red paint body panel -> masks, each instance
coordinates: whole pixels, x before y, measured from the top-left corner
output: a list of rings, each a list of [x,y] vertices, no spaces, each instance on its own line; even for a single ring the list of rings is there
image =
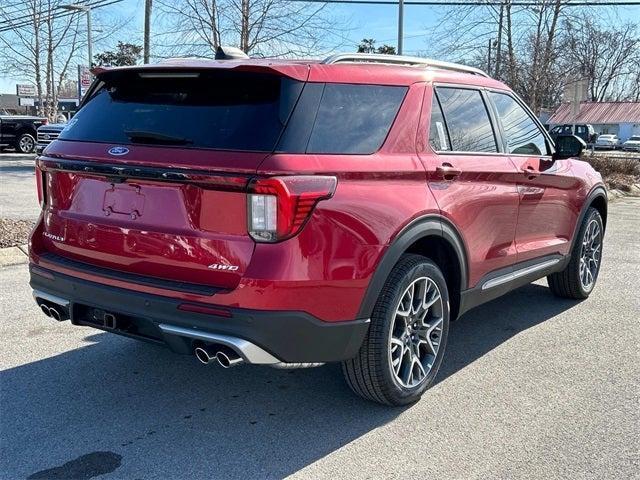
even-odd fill
[[[126,158],[107,155],[113,144],[55,141],[48,147],[41,166],[46,172],[46,206],[30,240],[30,259],[32,264],[94,282],[211,306],[304,311],[327,323],[356,319],[370,281],[390,245],[408,224],[421,216],[433,214],[444,216],[460,234],[468,261],[468,284],[462,288],[473,288],[483,276],[521,261],[554,252],[566,254],[587,193],[602,180],[586,163],[567,160],[546,165],[539,159],[501,155],[437,155],[427,144],[433,82],[474,84],[481,87],[507,89],[503,84],[492,79],[430,69],[377,65],[325,65],[311,62],[271,61],[229,62],[185,61],[158,66],[130,67],[141,70],[218,68],[267,69],[299,80],[410,86],[381,150],[371,155],[278,154],[201,150],[178,147],[130,145]],[[338,185],[332,198],[320,201],[299,234],[279,243],[256,243],[247,233],[247,191],[239,187],[234,190],[206,183],[206,175],[232,175],[244,177],[277,175],[316,174],[336,176]],[[77,160],[100,164],[178,169],[203,175],[203,182],[158,181],[131,178],[121,183],[93,173],[63,171],[55,166],[55,160]],[[62,266],[42,256],[47,253],[123,272],[170,280],[208,285],[225,290],[210,296],[128,282]],[[462,170],[459,177],[449,181],[439,177],[435,169],[446,162]],[[523,162],[533,163],[542,174],[529,180],[521,170]],[[220,271],[209,268],[213,263],[237,267],[232,271]]]

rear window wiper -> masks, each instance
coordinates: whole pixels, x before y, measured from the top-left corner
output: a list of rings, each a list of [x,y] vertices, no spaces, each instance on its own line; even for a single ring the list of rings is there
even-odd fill
[[[125,133],[132,142],[137,143],[146,143],[168,145],[183,145],[192,144],[194,140],[182,137],[177,137],[154,132],[135,130],[126,130]]]

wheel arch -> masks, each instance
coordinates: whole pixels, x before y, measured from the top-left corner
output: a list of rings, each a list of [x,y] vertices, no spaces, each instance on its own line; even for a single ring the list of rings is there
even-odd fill
[[[458,313],[460,304],[460,293],[467,288],[468,271],[467,256],[465,245],[456,227],[443,217],[438,215],[429,215],[415,220],[408,225],[393,239],[379,263],[370,281],[359,310],[359,318],[370,318],[376,302],[388,276],[403,254],[408,253],[420,254],[430,259],[438,265],[446,279],[450,300],[451,320],[455,319]]]
[[[603,225],[606,231],[608,207],[608,199],[605,187],[602,185],[597,185],[587,195],[575,226],[571,246],[571,250],[573,250],[582,223],[590,207],[596,208],[602,217]]]

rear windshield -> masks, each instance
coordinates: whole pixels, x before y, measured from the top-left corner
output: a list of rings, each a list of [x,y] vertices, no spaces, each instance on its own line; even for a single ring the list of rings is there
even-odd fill
[[[129,144],[169,145],[196,148],[251,151],[272,151],[302,89],[302,83],[276,75],[220,71],[181,74],[126,72],[104,80],[105,84],[81,109],[58,138],[66,140]]]
[[[298,153],[337,154],[369,154],[377,151],[385,140],[406,93],[407,87],[345,84],[304,83],[276,75],[216,70],[193,73],[189,77],[165,76],[135,72],[113,72],[112,77],[105,77],[103,86],[79,111],[58,138],[65,140],[124,144],[163,145],[222,150]]]

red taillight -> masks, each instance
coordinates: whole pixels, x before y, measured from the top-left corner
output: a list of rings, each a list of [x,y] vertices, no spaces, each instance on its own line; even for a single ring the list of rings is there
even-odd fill
[[[46,174],[36,165],[35,170],[36,183],[38,200],[41,207],[44,208],[46,199]]]
[[[319,201],[330,198],[334,194],[338,180],[331,176],[282,176],[259,179],[254,179],[249,185],[248,208],[249,213],[248,224],[249,233],[255,240],[263,242],[274,242],[289,238],[299,232]]]

